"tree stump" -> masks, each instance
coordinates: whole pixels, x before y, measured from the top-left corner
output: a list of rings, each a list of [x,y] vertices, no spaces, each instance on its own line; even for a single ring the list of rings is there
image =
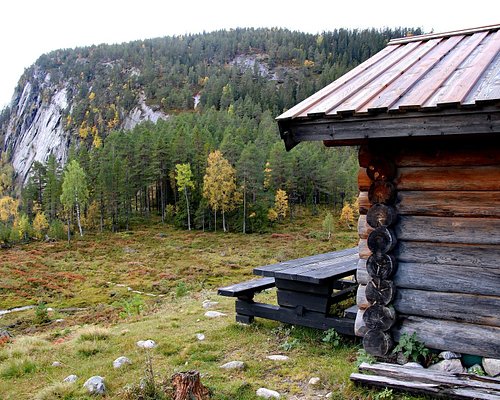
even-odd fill
[[[174,391],[173,400],[208,400],[210,397],[208,388],[204,387],[200,380],[200,376],[198,371],[189,371],[176,373],[172,376],[172,384]]]

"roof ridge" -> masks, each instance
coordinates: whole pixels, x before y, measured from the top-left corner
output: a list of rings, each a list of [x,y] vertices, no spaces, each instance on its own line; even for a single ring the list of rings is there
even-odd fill
[[[484,31],[494,31],[500,29],[500,24],[494,24],[496,25],[491,25],[473,28],[452,31],[439,33],[433,33],[414,36],[393,39],[388,42],[388,46],[391,45],[395,45],[404,44],[416,41],[421,41],[438,38],[455,36],[460,35],[464,35],[476,33]]]

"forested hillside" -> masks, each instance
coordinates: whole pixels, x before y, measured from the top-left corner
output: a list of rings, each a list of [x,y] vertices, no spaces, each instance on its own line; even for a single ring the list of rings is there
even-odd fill
[[[3,213],[2,227],[20,225],[21,214],[28,221],[42,214],[50,221],[75,221],[79,215],[87,228],[127,229],[132,216],[154,214],[182,225],[214,229],[217,214],[223,215],[223,228],[257,231],[282,217],[278,202],[316,206],[320,202],[341,205],[355,195],[357,162],[352,149],[325,149],[318,145],[303,145],[287,154],[277,134],[274,117],[335,79],[384,47],[388,39],[405,35],[409,29],[352,31],[338,30],[315,35],[278,29],[239,29],[202,34],[160,38],[121,44],[59,50],[41,56],[21,77],[12,104],[1,113],[0,124],[4,155],[1,167],[3,196],[14,195],[14,182],[24,183],[21,212]],[[64,204],[63,183],[72,175],[62,167],[72,158],[82,168],[86,181],[78,202]],[[217,193],[209,190],[217,181],[226,182]],[[210,153],[214,164],[215,178],[208,173]],[[38,150],[34,140],[48,134]],[[16,170],[10,175],[9,159]],[[58,147],[50,147],[56,138]]]

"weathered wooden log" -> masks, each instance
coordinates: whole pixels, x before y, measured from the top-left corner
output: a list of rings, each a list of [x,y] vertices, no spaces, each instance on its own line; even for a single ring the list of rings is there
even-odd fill
[[[364,310],[358,310],[355,320],[354,331],[356,336],[361,337],[363,337],[367,331],[366,325],[363,320]]]
[[[436,191],[500,191],[500,165],[495,166],[467,167],[419,167],[399,168],[397,175],[394,181],[399,191],[411,190],[414,191],[429,190]]]
[[[451,218],[441,217],[413,216],[400,216],[398,224],[394,227],[396,235],[400,240],[434,242],[476,244],[500,244],[500,219],[494,218],[463,218],[455,217]],[[374,234],[372,232],[367,240],[370,247],[370,236]]]
[[[367,239],[369,235],[369,234],[375,229],[368,225],[366,215],[360,215],[358,219],[358,236],[363,239]]]
[[[472,266],[466,266],[446,264],[433,264],[413,263],[399,262],[397,273],[392,277],[398,291],[404,288],[423,290],[437,292],[449,292],[464,293],[491,296],[500,296],[500,268],[485,268],[480,265]],[[361,285],[366,285],[370,279],[370,277],[364,265],[367,260],[360,259],[358,266],[356,277],[357,282]]]
[[[465,354],[478,355],[493,358],[500,358],[500,328],[476,324],[461,323],[452,321],[448,321],[412,316],[401,316],[399,325],[392,330],[395,341],[399,341],[401,334],[405,333],[410,334],[417,332],[419,339],[423,341],[427,347],[443,350],[448,350]]]
[[[366,262],[366,270],[369,276],[373,278],[377,278],[386,280],[392,277],[396,269],[396,261],[393,255],[386,254],[376,255],[372,254]]]
[[[389,354],[392,349],[393,345],[393,341],[389,333],[378,330],[369,330],[364,334],[363,341],[363,346],[366,352],[374,356],[383,357]]]
[[[380,305],[373,305],[365,310],[363,317],[363,319],[368,329],[379,330],[385,331],[389,329],[394,325],[396,318],[395,310],[392,307],[388,307]]]
[[[173,400],[208,400],[210,397],[208,388],[204,387],[200,380],[200,375],[198,371],[189,371],[176,373],[172,376],[172,384],[174,391]]]
[[[362,215],[366,215],[371,205],[368,198],[368,192],[366,191],[362,191],[361,193],[360,191],[358,198],[359,210],[359,214]]]
[[[434,318],[438,317],[438,319],[500,327],[500,297],[494,296],[488,296],[458,293],[450,293],[434,292],[422,290],[406,289],[398,288],[394,302],[394,307],[397,312],[403,314]],[[366,296],[369,300],[368,290],[370,283],[366,287]]]
[[[386,227],[390,226],[396,223],[397,218],[397,214],[395,208],[391,206],[386,205],[377,203],[370,208],[367,213],[366,220],[369,226],[373,228]]]
[[[500,297],[494,296],[488,296],[459,293],[448,293],[420,290],[401,288],[399,286],[395,292],[395,298],[393,304],[395,311],[399,314],[410,315],[433,318],[444,320],[477,324],[500,327],[500,316],[497,310],[500,310]],[[370,281],[367,285],[359,285],[357,290],[356,301],[359,309],[367,309],[371,304],[368,298],[367,292],[370,285]]]
[[[439,216],[446,217],[500,217],[500,191],[399,191],[397,195],[396,210],[401,215]],[[364,197],[368,197],[360,193],[359,200],[363,199],[363,210],[368,210]]]
[[[366,286],[366,298],[368,302],[372,305],[381,305],[385,306],[392,302],[394,298],[395,292],[395,287],[392,281],[376,278],[372,278]]]
[[[396,174],[396,167],[394,163],[389,159],[385,157],[374,157],[368,164],[366,171],[369,178],[373,181],[390,181],[395,178]]]
[[[372,253],[367,244],[367,239],[360,239],[358,243],[359,255],[360,259],[367,259]]]
[[[369,200],[371,204],[379,203],[388,204],[393,204],[396,198],[396,190],[395,186],[391,182],[385,181],[374,181],[370,186],[368,190],[368,194]]]
[[[358,308],[358,310],[365,310],[369,307],[371,306],[366,297],[366,285],[358,285],[356,296],[356,304]]]
[[[377,254],[384,254],[389,252],[395,247],[397,242],[396,237],[392,231],[392,230],[385,227],[380,227],[371,232],[368,237],[367,242],[368,247],[372,253]]]

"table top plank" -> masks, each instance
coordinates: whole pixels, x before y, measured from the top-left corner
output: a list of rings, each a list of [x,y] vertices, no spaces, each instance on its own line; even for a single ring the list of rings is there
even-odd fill
[[[254,268],[253,273],[257,275],[274,277],[276,272],[296,267],[305,266],[310,266],[305,269],[310,269],[312,264],[316,264],[325,261],[332,261],[338,258],[355,254],[358,255],[358,248],[354,247],[349,249],[321,254],[301,258],[287,261]]]

